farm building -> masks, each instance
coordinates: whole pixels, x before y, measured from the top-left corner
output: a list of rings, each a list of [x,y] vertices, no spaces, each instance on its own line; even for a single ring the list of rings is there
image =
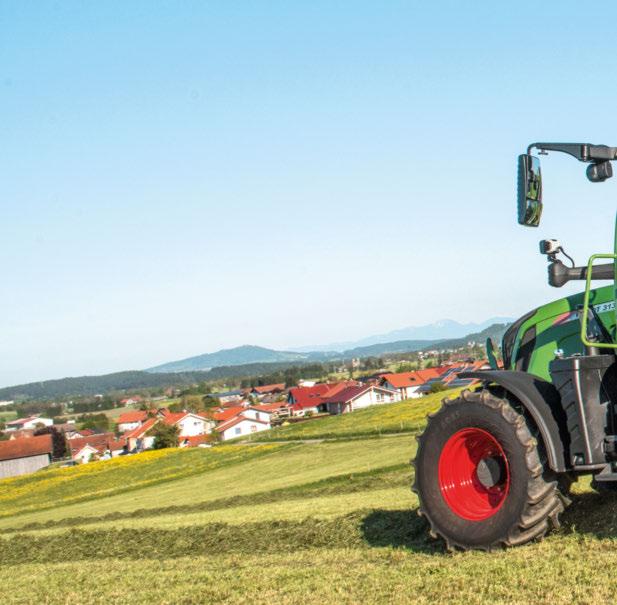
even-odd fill
[[[22,418],[7,422],[5,425],[5,431],[8,432],[16,430],[30,429],[34,429],[44,425],[45,427],[53,425],[53,419],[47,418],[43,418],[39,416],[31,416],[26,418]]]
[[[17,476],[34,472],[49,465],[51,462],[53,448],[51,435],[42,435],[40,436],[12,440],[0,442],[0,478],[4,478]]]

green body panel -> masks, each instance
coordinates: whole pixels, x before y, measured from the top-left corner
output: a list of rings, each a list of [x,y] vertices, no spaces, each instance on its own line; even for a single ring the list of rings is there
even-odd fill
[[[617,262],[615,262],[615,277],[612,285],[591,289],[590,270],[584,292],[551,302],[538,308],[520,324],[514,339],[509,341],[512,348],[507,369],[514,370],[523,370],[550,381],[549,363],[554,359],[557,350],[563,351],[564,355],[585,354],[585,346],[583,341],[582,332],[586,327],[579,316],[586,297],[590,307],[594,308],[605,327],[613,337],[613,343],[617,343],[616,332],[616,321],[617,311],[615,303],[617,296]],[[525,345],[525,333],[535,327],[535,339]],[[617,254],[617,218],[616,216],[614,236],[614,254]],[[506,350],[507,332],[502,344],[502,351]],[[588,263],[593,264],[593,255]],[[616,344],[608,345],[614,349]],[[607,257],[612,255],[596,255]]]
[[[538,308],[520,326],[516,335],[509,366],[505,369],[516,370],[522,362],[521,355],[528,358],[525,364],[525,371],[550,381],[549,364],[554,359],[556,350],[562,350],[566,357],[577,353],[584,354],[585,348],[581,339],[581,328],[577,308],[583,304],[584,292],[551,302]],[[590,303],[597,311],[602,322],[612,335],[615,331],[615,291],[613,285],[590,290]],[[529,353],[521,346],[526,332],[535,327],[535,340],[528,345]]]

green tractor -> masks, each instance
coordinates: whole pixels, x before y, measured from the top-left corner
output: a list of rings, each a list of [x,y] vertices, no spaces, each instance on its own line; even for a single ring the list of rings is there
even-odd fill
[[[486,343],[492,369],[461,375],[481,380],[481,387],[474,391],[465,391],[456,399],[444,400],[441,410],[430,416],[424,433],[418,438],[414,490],[419,496],[419,514],[427,518],[432,536],[442,538],[449,549],[489,549],[523,544],[542,537],[553,527],[559,526],[559,515],[569,503],[568,488],[581,474],[592,474],[592,486],[599,491],[617,491],[617,347],[615,297],[617,245],[617,228],[613,254],[593,254],[586,266],[576,266],[556,239],[540,241],[540,252],[548,257],[548,284],[557,288],[572,280],[583,280],[586,285],[584,292],[551,302],[524,315],[510,326],[502,340],[503,369],[498,369],[492,343]],[[542,214],[542,182],[539,158],[530,154],[534,148],[543,155],[550,151],[566,153],[587,164],[587,176],[591,182],[602,182],[612,176],[612,161],[617,158],[617,147],[585,144],[533,143],[519,159],[518,223],[537,228]],[[592,281],[612,280],[609,286],[592,288]]]

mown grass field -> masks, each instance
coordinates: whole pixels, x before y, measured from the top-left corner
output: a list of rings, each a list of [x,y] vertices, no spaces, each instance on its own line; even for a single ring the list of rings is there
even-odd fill
[[[587,481],[576,486],[573,506],[565,513],[563,527],[541,542],[511,550],[492,553],[449,553],[427,535],[424,521],[416,515],[417,500],[409,488],[413,476],[408,462],[416,450],[412,433],[422,427],[421,416],[439,405],[437,397],[416,402],[381,407],[357,413],[364,436],[349,425],[351,416],[324,420],[328,441],[235,445],[202,450],[170,450],[74,468],[44,471],[26,478],[0,481],[0,593],[3,603],[126,603],[240,603],[245,604],[432,603],[596,603],[610,601],[617,585],[612,565],[617,547],[617,501],[591,492]],[[373,433],[381,412],[385,437]],[[396,412],[404,434],[395,435]]]

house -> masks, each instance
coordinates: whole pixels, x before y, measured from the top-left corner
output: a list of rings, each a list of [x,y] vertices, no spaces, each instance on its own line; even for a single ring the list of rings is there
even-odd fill
[[[159,416],[163,422],[169,425],[174,425],[178,427],[178,433],[179,437],[193,437],[201,435],[205,435],[211,433],[216,423],[206,417],[199,414],[184,411],[176,413],[165,410]]]
[[[116,421],[117,423],[119,432],[124,432],[134,430],[140,426],[148,419],[149,415],[147,411],[143,410],[136,410],[121,414]]]
[[[233,390],[233,391],[214,393],[210,396],[218,399],[221,404],[240,401],[244,398],[244,392],[241,390]]]
[[[258,386],[253,387],[251,391],[252,394],[257,397],[260,398],[267,395],[279,394],[285,391],[285,383],[276,383],[278,384],[273,384]]]
[[[72,459],[80,463],[85,464],[89,462],[93,458],[99,455],[99,450],[93,446],[86,444],[79,450],[72,455]]]
[[[448,368],[430,368],[428,369],[397,373],[389,373],[382,375],[381,386],[391,390],[395,390],[399,392],[402,399],[416,398],[422,396],[423,391],[420,387],[424,385],[430,380],[439,380],[440,377]]]
[[[0,478],[5,478],[17,476],[34,472],[49,465],[52,459],[53,449],[52,439],[51,435],[43,435],[35,437],[5,441],[0,442]]]
[[[7,432],[16,430],[31,429],[39,428],[39,426],[49,426],[53,425],[53,419],[45,418],[38,416],[29,416],[31,417],[22,418],[5,423],[5,431]]]
[[[345,388],[358,385],[359,383],[355,381],[343,381],[336,383],[319,383],[309,387],[302,386],[290,389],[288,396],[288,401],[292,416],[301,416],[318,413],[323,402]]]
[[[289,390],[288,397],[288,402],[293,416],[302,416],[309,414],[318,413],[318,408],[322,400],[322,396],[330,390],[331,385],[320,383],[309,387],[305,386],[294,387]]]
[[[155,437],[147,434],[160,420],[159,418],[150,418],[141,425],[131,431],[124,433],[122,437],[124,438],[127,444],[127,448],[129,452],[136,451],[141,451],[152,448],[154,443]]]
[[[359,385],[346,387],[323,401],[321,405],[321,409],[332,414],[341,414],[351,412],[374,405],[393,403],[401,399],[400,392],[373,385]]]
[[[94,457],[103,456],[108,450],[111,456],[116,456],[126,450],[126,439],[117,440],[114,433],[109,433],[94,434],[87,436],[74,438],[66,441],[72,459],[84,463],[88,462]]]
[[[238,437],[250,435],[254,433],[270,429],[270,425],[269,422],[241,416],[237,416],[217,426],[215,430],[220,435],[220,439],[224,441]]]
[[[124,407],[134,405],[140,402],[143,399],[139,396],[131,396],[133,397],[128,397],[121,400],[120,402]]]
[[[291,414],[290,408],[286,401],[278,402],[253,406],[246,409],[243,413],[245,417],[268,421],[272,424],[285,418],[288,418]]]

